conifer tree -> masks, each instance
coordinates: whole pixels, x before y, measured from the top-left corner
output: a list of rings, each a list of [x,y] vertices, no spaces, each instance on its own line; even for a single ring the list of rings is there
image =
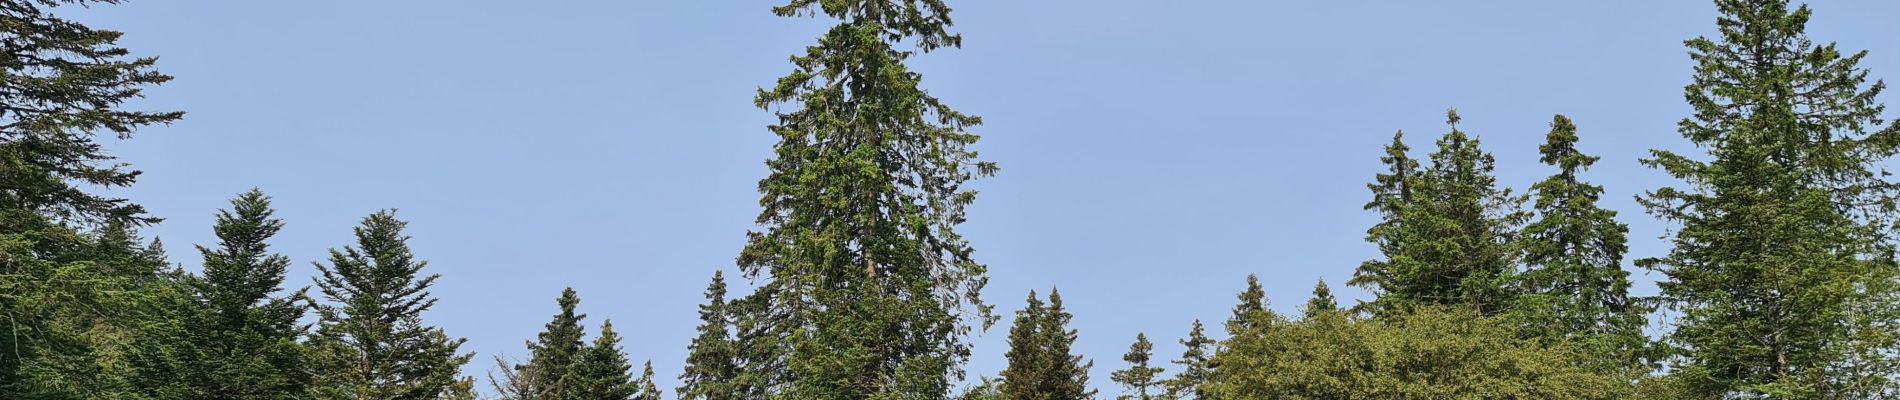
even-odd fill
[[[578,393],[568,393],[580,382],[567,382],[575,377],[573,369],[584,352],[584,332],[581,322],[587,316],[576,312],[580,300],[577,293],[571,287],[563,290],[557,301],[560,310],[537,336],[536,341],[527,343],[530,355],[528,362],[515,366],[525,380],[532,398],[549,399],[561,399],[574,398]]]
[[[780,16],[826,16],[839,22],[803,53],[792,57],[793,71],[757,93],[756,106],[776,111],[778,122],[769,128],[780,139],[760,187],[764,209],[756,222],[764,229],[752,233],[737,262],[747,276],[767,280],[754,295],[763,302],[751,319],[766,325],[759,328],[783,338],[783,345],[754,347],[759,351],[777,351],[767,360],[746,363],[746,368],[778,397],[846,400],[870,398],[944,399],[970,353],[971,318],[986,327],[995,320],[979,295],[986,282],[986,267],[972,259],[972,249],[956,230],[976,193],[962,187],[967,181],[997,170],[969,148],[979,137],[965,130],[980,123],[980,118],[955,111],[919,87],[921,76],[903,64],[920,52],[960,46],[962,37],[948,31],[950,8],[941,0],[793,0],[772,10]]]
[[[471,399],[473,382],[460,377],[460,369],[473,355],[458,350],[465,339],[452,339],[440,328],[425,325],[421,315],[435,305],[436,299],[427,291],[440,275],[417,276],[428,262],[414,259],[402,230],[407,223],[396,219],[392,210],[371,214],[354,230],[357,244],[330,251],[330,265],[317,263],[316,285],[329,304],[312,304],[320,318],[310,344],[317,375],[312,396],[319,399]]]
[[[1187,338],[1180,340],[1185,349],[1181,357],[1172,362],[1181,367],[1180,371],[1167,381],[1168,398],[1189,400],[1194,399],[1208,399],[1203,388],[1213,376],[1212,356],[1211,352],[1216,342],[1205,336],[1203,324],[1198,318],[1193,323]]]
[[[716,271],[706,291],[707,303],[699,307],[701,323],[698,329],[699,334],[690,345],[684,369],[680,376],[681,385],[676,392],[681,400],[737,400],[743,398],[736,385],[739,373],[739,357],[737,345],[728,329],[730,322],[727,315],[726,286],[722,272]]]
[[[1093,362],[1085,362],[1081,356],[1073,355],[1071,349],[1077,333],[1067,327],[1072,317],[1063,307],[1059,293],[1052,289],[1047,306],[1032,290],[1025,309],[1018,312],[1010,331],[1010,347],[1005,356],[1009,364],[1002,373],[1002,381],[998,388],[1002,398],[1014,400],[1069,400],[1092,399],[1097,393],[1087,387],[1088,371]]]
[[[1159,367],[1151,367],[1149,363],[1152,356],[1152,344],[1142,333],[1138,333],[1137,338],[1123,358],[1130,366],[1126,369],[1111,373],[1111,380],[1121,384],[1127,389],[1117,399],[1128,400],[1148,400],[1161,399],[1165,393],[1161,387],[1166,382],[1158,376],[1165,370]]]
[[[1311,318],[1316,315],[1338,311],[1338,306],[1328,286],[1323,279],[1316,283],[1313,293],[1313,297],[1309,299],[1304,310],[1304,314],[1306,318]]]
[[[132,57],[130,51],[117,45],[121,32],[95,28],[53,15],[50,9],[63,5],[91,6],[118,2],[74,1],[7,1],[0,4],[0,74],[0,138],[0,232],[0,308],[6,315],[0,337],[0,398],[124,398],[136,396],[123,354],[170,352],[169,343],[131,343],[123,338],[144,336],[140,329],[177,323],[163,318],[165,307],[179,303],[181,290],[157,274],[166,263],[158,253],[122,244],[143,242],[105,240],[113,228],[129,233],[156,219],[126,200],[86,192],[85,187],[114,188],[132,185],[139,174],[104,151],[96,135],[129,139],[138,128],[175,121],[184,115],[175,111],[141,111],[124,107],[125,103],[143,96],[143,89],[168,82],[171,77],[154,70],[155,57]],[[102,260],[93,251],[111,247],[126,247],[114,251],[139,257]]]
[[[1718,35],[1686,41],[1695,69],[1684,95],[1695,112],[1679,124],[1679,133],[1708,154],[1696,157],[1658,149],[1642,162],[1682,180],[1684,186],[1655,189],[1640,198],[1653,216],[1676,223],[1672,250],[1664,257],[1641,260],[1637,264],[1665,274],[1660,296],[1677,314],[1677,329],[1667,337],[1683,356],[1670,371],[1697,397],[1875,398],[1895,395],[1895,312],[1893,235],[1895,182],[1887,180],[1885,166],[1900,145],[1900,125],[1883,126],[1876,97],[1884,87],[1882,82],[1867,83],[1868,71],[1858,65],[1867,52],[1842,53],[1834,44],[1815,45],[1804,31],[1812,10],[1779,0],[1719,0]]]
[[[632,400],[662,400],[662,393],[658,388],[654,381],[655,373],[651,361],[645,363],[641,377],[638,379],[640,390]]]
[[[306,331],[299,321],[307,311],[300,302],[301,292],[273,298],[281,289],[290,261],[283,255],[270,253],[266,242],[282,228],[284,222],[274,217],[269,198],[256,188],[231,200],[231,208],[219,212],[214,230],[221,243],[215,248],[197,246],[203,257],[202,279],[188,279],[195,305],[183,338],[190,346],[188,368],[192,371],[175,378],[189,381],[196,386],[187,391],[192,397],[208,399],[281,399],[302,398],[310,379],[299,341]]]
[[[1461,119],[1454,109],[1446,114],[1451,131],[1438,140],[1429,167],[1414,174],[1410,170],[1416,163],[1401,155],[1408,149],[1396,135],[1384,159],[1393,172],[1378,175],[1371,187],[1375,199],[1365,207],[1380,211],[1385,220],[1368,231],[1368,240],[1378,245],[1385,259],[1364,262],[1349,283],[1367,288],[1379,295],[1371,304],[1372,311],[1406,310],[1421,305],[1452,305],[1468,307],[1489,315],[1501,312],[1514,299],[1508,283],[1518,258],[1515,242],[1516,230],[1527,216],[1520,208],[1525,199],[1495,184],[1495,158],[1481,150],[1479,140],[1456,128]]]
[[[1040,333],[1046,344],[1046,354],[1052,363],[1048,371],[1050,389],[1047,393],[1055,400],[1086,399],[1093,399],[1097,392],[1088,388],[1089,372],[1093,365],[1093,360],[1086,360],[1083,356],[1073,354],[1072,347],[1079,333],[1075,330],[1068,327],[1074,316],[1067,312],[1058,289],[1052,288],[1048,298],[1048,306],[1041,321]]]
[[[1627,245],[1627,226],[1615,220],[1616,212],[1598,207],[1603,188],[1581,181],[1578,175],[1598,160],[1577,150],[1576,126],[1567,116],[1554,116],[1546,143],[1540,147],[1541,162],[1558,167],[1559,172],[1532,186],[1538,219],[1525,227],[1520,238],[1524,253],[1525,270],[1516,278],[1523,293],[1515,310],[1530,336],[1544,338],[1548,343],[1563,340],[1579,341],[1597,351],[1593,356],[1603,363],[1633,366],[1636,361],[1632,358],[1647,341],[1642,332],[1647,311],[1628,297],[1628,273],[1621,268]]]
[[[1264,290],[1260,284],[1256,275],[1250,274],[1247,278],[1247,288],[1237,296],[1239,301],[1233,310],[1233,315],[1227,323],[1227,328],[1230,335],[1238,335],[1255,328],[1263,327],[1273,317],[1267,306]]]
[[[627,356],[620,347],[621,338],[614,328],[610,320],[602,323],[599,334],[590,346],[581,349],[568,360],[566,381],[561,383],[560,395],[541,398],[583,400],[612,400],[647,399],[644,394],[652,390],[652,370],[649,362],[643,376],[637,377],[633,375],[632,366]],[[651,399],[659,399],[656,393]]]

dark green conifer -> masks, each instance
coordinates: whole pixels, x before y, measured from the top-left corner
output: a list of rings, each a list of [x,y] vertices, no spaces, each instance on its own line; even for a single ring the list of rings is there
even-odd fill
[[[435,305],[436,299],[427,291],[440,275],[417,276],[428,263],[414,258],[401,231],[407,223],[396,219],[392,210],[369,215],[355,231],[357,245],[330,251],[330,265],[317,263],[316,285],[328,304],[312,304],[320,319],[310,343],[317,375],[312,396],[319,399],[415,399],[472,398],[472,382],[460,376],[460,369],[473,355],[458,350],[465,339],[451,339],[441,328],[425,325],[421,315]]]
[[[572,370],[582,355],[585,344],[583,340],[584,332],[581,322],[587,316],[576,312],[580,300],[576,291],[571,288],[565,288],[557,300],[559,311],[538,335],[536,341],[526,343],[530,353],[529,362],[515,366],[524,378],[533,398],[548,399],[566,399],[576,397],[569,389],[582,383],[565,381],[574,379]]]
[[[1532,186],[1538,219],[1525,227],[1520,238],[1524,253],[1525,270],[1517,277],[1518,287],[1523,293],[1514,312],[1529,336],[1543,338],[1548,344],[1569,339],[1593,350],[1594,362],[1624,368],[1637,367],[1634,357],[1647,341],[1642,332],[1648,310],[1630,299],[1628,273],[1621,268],[1627,245],[1627,226],[1615,220],[1616,212],[1598,207],[1603,188],[1581,181],[1579,175],[1598,159],[1581,153],[1575,146],[1578,139],[1574,123],[1566,116],[1554,116],[1546,143],[1540,147],[1541,162],[1558,167],[1558,173]]]
[[[1313,291],[1313,295],[1306,304],[1304,311],[1305,317],[1310,318],[1318,314],[1333,312],[1338,310],[1338,306],[1328,286],[1322,278],[1316,285]]]
[[[1693,396],[1705,398],[1883,398],[1900,391],[1893,380],[1900,372],[1895,364],[1896,278],[1893,243],[1896,184],[1887,178],[1886,165],[1900,148],[1900,124],[1882,127],[1881,82],[1867,83],[1868,71],[1859,65],[1867,52],[1842,53],[1834,44],[1815,45],[1804,32],[1812,10],[1780,0],[1719,0],[1718,35],[1686,41],[1696,69],[1684,95],[1695,113],[1679,123],[1679,133],[1707,155],[1692,156],[1659,149],[1643,162],[1683,181],[1683,186],[1658,188],[1640,197],[1652,215],[1678,224],[1669,255],[1637,262],[1668,277],[1660,283],[1661,297],[1676,313],[1676,330],[1667,337],[1682,356],[1670,370]]]
[[[971,247],[956,230],[976,193],[962,186],[975,177],[992,174],[997,168],[969,148],[979,137],[965,130],[980,123],[980,118],[955,111],[918,86],[922,76],[906,68],[905,61],[919,53],[961,45],[960,35],[948,32],[950,8],[941,0],[793,0],[772,10],[780,16],[825,16],[839,21],[802,54],[792,57],[793,71],[757,93],[755,104],[778,115],[770,129],[779,140],[767,165],[770,172],[759,184],[764,209],[737,262],[744,272],[765,281],[754,295],[763,304],[753,309],[762,337],[776,336],[781,344],[759,343],[748,351],[775,352],[745,366],[754,384],[781,398],[852,400],[870,398],[941,399],[947,397],[970,352],[971,323],[992,324],[991,308],[980,299],[987,268],[973,259]]]
[[[197,246],[203,257],[202,279],[188,279],[196,307],[183,331],[186,335],[182,339],[192,348],[186,354],[190,371],[176,378],[190,382],[191,397],[210,399],[283,399],[302,398],[310,379],[299,341],[306,331],[299,321],[307,311],[300,302],[301,292],[278,297],[290,263],[287,257],[269,252],[267,241],[283,227],[282,221],[272,216],[270,198],[255,188],[231,200],[231,208],[219,212],[214,230],[221,243],[215,248]]]
[[[1210,380],[1214,371],[1211,361],[1213,348],[1216,342],[1205,336],[1203,324],[1200,320],[1195,320],[1187,338],[1180,340],[1185,349],[1181,357],[1172,362],[1182,369],[1167,381],[1168,397],[1172,399],[1190,400],[1195,399],[1208,399],[1203,388]]]
[[[613,400],[648,399],[643,395],[652,384],[652,370],[649,362],[644,376],[634,377],[630,361],[620,346],[621,337],[613,328],[611,321],[606,321],[601,326],[600,333],[590,346],[581,349],[568,360],[566,381],[561,384],[561,396],[543,397],[549,399],[594,400]]]
[[[1093,363],[1084,361],[1082,357],[1072,354],[1071,350],[1077,332],[1067,327],[1072,317],[1062,306],[1059,293],[1052,289],[1047,306],[1032,290],[1025,308],[1018,312],[1010,331],[1010,347],[1005,356],[1009,364],[1002,373],[1002,381],[998,388],[1002,398],[1014,400],[1076,400],[1093,398],[1096,392],[1087,388],[1088,372]]]
[[[1237,296],[1239,301],[1233,310],[1233,315],[1227,323],[1227,328],[1230,335],[1236,335],[1246,331],[1264,326],[1274,317],[1268,307],[1264,291],[1256,275],[1250,274],[1247,278],[1247,288]]]
[[[1454,109],[1446,114],[1451,131],[1437,141],[1438,149],[1431,154],[1431,165],[1415,175],[1408,170],[1417,164],[1401,156],[1407,149],[1396,135],[1384,159],[1393,172],[1378,175],[1371,187],[1375,198],[1366,208],[1378,210],[1385,219],[1368,231],[1368,240],[1378,245],[1385,258],[1363,263],[1349,284],[1365,287],[1379,295],[1370,305],[1375,312],[1406,310],[1421,305],[1451,305],[1469,307],[1488,315],[1501,312],[1514,297],[1508,282],[1519,255],[1514,243],[1516,230],[1527,216],[1520,208],[1525,199],[1496,184],[1494,158],[1480,149],[1480,142],[1457,128],[1460,118]]]
[[[697,336],[690,345],[684,369],[680,376],[681,385],[676,392],[681,400],[738,400],[743,398],[737,386],[740,371],[738,348],[728,328],[731,324],[725,298],[727,289],[722,272],[716,271],[706,291],[707,303],[700,306],[700,323]]]
[[[1137,338],[1122,359],[1130,364],[1127,369],[1116,371],[1111,374],[1111,379],[1125,387],[1124,393],[1117,398],[1123,400],[1151,400],[1163,398],[1165,391],[1161,388],[1166,382],[1158,376],[1165,370],[1159,367],[1151,367],[1149,363],[1152,356],[1152,344],[1143,334],[1138,333]]]
[[[99,134],[129,139],[137,129],[182,118],[182,111],[143,111],[123,107],[126,102],[143,97],[143,89],[169,81],[172,78],[153,69],[157,58],[132,56],[130,51],[117,45],[122,33],[93,27],[53,15],[51,9],[62,5],[89,5],[118,3],[101,1],[8,1],[0,5],[0,310],[4,310],[7,331],[18,333],[0,335],[0,399],[138,397],[131,376],[137,368],[126,364],[125,354],[172,352],[168,343],[155,343],[139,330],[177,323],[164,311],[182,303],[182,289],[162,278],[156,272],[166,264],[159,254],[128,247],[121,252],[142,254],[134,263],[92,258],[92,250],[124,243],[106,243],[103,233],[115,225],[127,232],[157,220],[139,206],[121,199],[86,192],[85,187],[123,188],[135,182],[139,172],[115,160],[96,139]],[[147,341],[118,340],[130,337],[146,336]]]

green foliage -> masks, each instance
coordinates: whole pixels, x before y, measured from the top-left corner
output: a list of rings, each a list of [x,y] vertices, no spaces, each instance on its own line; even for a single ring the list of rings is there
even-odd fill
[[[1214,371],[1212,363],[1213,347],[1218,343],[1205,336],[1203,324],[1200,320],[1195,320],[1187,338],[1178,341],[1186,348],[1181,357],[1172,362],[1180,367],[1180,371],[1172,378],[1166,381],[1168,399],[1209,399],[1204,387],[1212,378]]]
[[[1378,211],[1384,220],[1368,230],[1367,240],[1377,244],[1385,258],[1363,262],[1349,284],[1367,288],[1379,296],[1368,305],[1373,312],[1399,312],[1422,305],[1453,305],[1469,307],[1489,315],[1503,311],[1514,295],[1509,289],[1510,274],[1518,258],[1514,238],[1517,226],[1527,217],[1519,208],[1524,198],[1496,185],[1494,158],[1480,149],[1479,140],[1456,128],[1460,118],[1454,110],[1447,113],[1447,123],[1452,130],[1437,141],[1437,150],[1430,155],[1431,164],[1421,171],[1418,162],[1408,157],[1402,133],[1395,136],[1382,159],[1390,171],[1377,175],[1370,187],[1375,197],[1364,208]]]
[[[1127,369],[1115,371],[1111,375],[1111,380],[1123,385],[1126,389],[1118,398],[1124,400],[1150,400],[1163,398],[1166,392],[1161,388],[1165,382],[1159,376],[1165,369],[1158,367],[1151,367],[1149,363],[1152,356],[1152,343],[1142,334],[1138,333],[1136,342],[1132,344],[1129,351],[1123,357],[1123,361],[1130,363]]]
[[[1883,107],[1874,101],[1884,84],[1867,82],[1868,71],[1857,65],[1867,53],[1842,54],[1833,44],[1815,45],[1803,31],[1812,11],[1777,0],[1719,0],[1719,35],[1686,41],[1696,72],[1684,95],[1696,112],[1679,123],[1679,133],[1708,154],[1697,158],[1658,149],[1643,163],[1684,181],[1683,186],[1658,188],[1640,198],[1652,215],[1678,224],[1668,256],[1638,261],[1639,265],[1664,274],[1661,298],[1678,314],[1669,341],[1681,356],[1671,369],[1677,385],[1696,398],[1873,398],[1900,395],[1891,377],[1900,375],[1893,327],[1900,321],[1891,230],[1895,214],[1895,187],[1883,167],[1900,145],[1900,126],[1880,127]]]
[[[231,209],[219,211],[214,230],[221,243],[216,247],[197,246],[203,258],[203,278],[185,277],[185,286],[190,288],[191,304],[180,308],[184,322],[177,338],[186,366],[173,377],[181,397],[208,399],[279,399],[302,398],[311,379],[299,340],[307,333],[299,320],[306,314],[301,291],[277,298],[291,261],[287,257],[269,252],[267,241],[281,229],[284,222],[274,217],[269,198],[256,188],[231,200]]]
[[[1634,371],[1642,369],[1642,353],[1648,342],[1642,331],[1650,309],[1630,298],[1628,274],[1621,266],[1627,247],[1627,226],[1615,220],[1616,212],[1598,207],[1603,188],[1580,181],[1578,175],[1597,161],[1597,157],[1585,155],[1576,149],[1576,126],[1567,116],[1554,116],[1546,143],[1540,147],[1541,162],[1557,167],[1559,172],[1532,186],[1538,219],[1525,227],[1519,239],[1524,251],[1525,270],[1515,277],[1520,295],[1510,314],[1525,335],[1551,343],[1570,340],[1593,352],[1592,362],[1613,371]]]
[[[619,346],[621,338],[612,328],[612,324],[609,320],[601,325],[600,333],[591,345],[574,356],[567,381],[559,384],[567,387],[554,391],[561,394],[542,398],[582,400],[659,400],[659,394],[653,383],[653,370],[650,362],[646,364],[642,376],[633,376],[632,366],[627,356]]]
[[[698,328],[698,335],[689,346],[689,350],[684,369],[679,378],[682,384],[676,391],[681,400],[739,400],[743,391],[739,388],[740,362],[739,348],[728,328],[731,324],[725,298],[727,290],[722,272],[715,272],[706,291],[707,303],[700,306],[699,312],[701,323]]]
[[[1072,346],[1078,333],[1067,327],[1072,317],[1064,308],[1059,293],[1052,288],[1046,307],[1033,291],[1029,294],[1028,303],[1024,309],[1018,312],[1009,333],[1010,347],[1005,356],[1009,366],[1001,373],[1002,381],[998,388],[1002,398],[1013,400],[1077,400],[1094,398],[1096,391],[1087,388],[1088,372],[1094,363],[1072,353]]]
[[[1249,331],[1270,324],[1271,320],[1279,317],[1268,309],[1268,302],[1265,296],[1264,290],[1258,281],[1257,276],[1250,274],[1247,278],[1247,288],[1237,296],[1238,301],[1226,326],[1229,335],[1239,335]]]
[[[579,382],[566,382],[577,377],[571,370],[581,356],[584,344],[582,340],[585,333],[580,323],[585,318],[585,314],[578,314],[575,310],[581,300],[572,288],[565,288],[557,301],[560,310],[538,335],[536,341],[527,343],[530,354],[529,362],[515,367],[527,380],[526,385],[531,398],[554,399],[566,399],[574,397],[569,388]]]
[[[980,118],[954,111],[919,87],[921,77],[903,64],[915,51],[897,48],[904,44],[925,52],[960,43],[958,36],[948,33],[950,9],[939,0],[796,0],[773,10],[783,16],[823,14],[840,21],[803,54],[792,57],[793,71],[756,95],[755,105],[777,111],[778,122],[769,128],[779,137],[767,176],[759,184],[764,208],[757,221],[764,231],[751,233],[737,263],[750,276],[768,280],[754,295],[758,307],[746,307],[761,335],[782,338],[783,344],[759,343],[749,349],[761,358],[745,364],[757,387],[770,387],[776,397],[800,399],[945,398],[970,351],[968,315],[987,327],[995,319],[979,295],[986,282],[986,267],[971,258],[972,249],[955,230],[976,193],[961,187],[974,177],[991,174],[997,169],[968,148],[979,137],[964,130],[981,122]]]
[[[1405,314],[1392,314],[1361,320],[1340,312],[1320,313],[1311,318],[1279,322],[1253,336],[1229,339],[1215,359],[1221,367],[1204,398],[1239,399],[1621,399],[1628,393],[1618,380],[1575,365],[1576,352],[1561,346],[1545,346],[1532,340],[1516,339],[1513,329],[1465,308],[1422,307]]]
[[[457,351],[465,339],[452,339],[440,328],[425,325],[421,315],[437,303],[428,290],[440,275],[417,276],[428,262],[414,259],[402,230],[407,223],[396,219],[392,210],[368,215],[354,231],[357,245],[330,251],[330,265],[315,264],[320,274],[315,283],[329,304],[311,303],[320,318],[314,335],[310,340],[313,364],[318,372],[311,395],[319,399],[427,399],[472,397],[472,381],[460,377],[460,369],[473,355]]]
[[[1338,311],[1338,306],[1336,301],[1331,293],[1329,286],[1321,279],[1314,288],[1312,296],[1308,301],[1303,311],[1304,318],[1312,318],[1317,315]]]

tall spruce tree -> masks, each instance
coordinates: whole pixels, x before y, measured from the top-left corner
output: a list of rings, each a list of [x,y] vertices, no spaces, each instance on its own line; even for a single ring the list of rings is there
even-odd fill
[[[1153,345],[1142,333],[1138,333],[1137,338],[1122,359],[1130,365],[1127,369],[1116,371],[1111,374],[1111,380],[1125,386],[1125,391],[1117,398],[1124,400],[1150,400],[1164,398],[1166,393],[1162,386],[1166,383],[1159,375],[1164,372],[1164,368],[1150,366]]]
[[[1227,324],[1227,329],[1230,335],[1238,335],[1250,330],[1266,326],[1275,317],[1268,308],[1268,303],[1263,289],[1256,275],[1248,274],[1246,289],[1237,296],[1238,301]]]
[[[1658,149],[1643,163],[1684,181],[1683,186],[1655,189],[1640,198],[1652,215],[1680,225],[1674,232],[1673,249],[1664,257],[1640,260],[1639,265],[1665,274],[1660,296],[1678,313],[1676,330],[1667,337],[1683,356],[1670,371],[1697,397],[1872,398],[1895,396],[1894,334],[1895,264],[1891,241],[1896,188],[1883,167],[1900,145],[1900,125],[1880,126],[1883,107],[1875,99],[1885,84],[1867,82],[1868,71],[1858,65],[1867,52],[1844,54],[1832,44],[1816,45],[1804,32],[1812,11],[1777,0],[1720,0],[1717,36],[1687,40],[1695,76],[1684,95],[1695,112],[1679,124],[1679,133],[1708,154],[1701,158]]]
[[[1206,336],[1202,322],[1198,319],[1193,322],[1188,337],[1179,341],[1185,348],[1181,357],[1172,362],[1181,367],[1180,371],[1167,381],[1168,399],[1208,399],[1203,388],[1213,376],[1213,367],[1211,361],[1213,348],[1216,342]]]
[[[1582,342],[1602,364],[1635,367],[1635,357],[1647,341],[1642,331],[1648,310],[1630,299],[1628,273],[1621,268],[1627,245],[1628,226],[1615,220],[1616,212],[1599,207],[1603,187],[1582,182],[1578,175],[1597,161],[1597,157],[1585,155],[1576,149],[1576,125],[1566,116],[1554,116],[1546,143],[1540,147],[1541,162],[1557,167],[1559,172],[1532,186],[1537,220],[1525,226],[1520,238],[1526,269],[1515,278],[1522,293],[1513,312],[1529,335],[1550,343],[1565,340]]]
[[[184,341],[189,343],[189,373],[176,378],[192,382],[191,397],[210,399],[282,399],[303,398],[311,377],[299,341],[306,332],[299,320],[306,314],[301,291],[283,296],[273,296],[280,292],[290,261],[287,257],[269,252],[267,241],[282,228],[284,222],[274,217],[269,198],[256,188],[231,200],[231,209],[220,210],[213,230],[220,241],[217,247],[197,247],[203,258],[202,279],[188,280],[196,307],[184,329]]]
[[[699,311],[701,322],[697,330],[699,334],[690,345],[684,369],[680,376],[681,385],[676,392],[681,400],[737,400],[743,398],[737,384],[740,370],[738,348],[729,330],[730,322],[725,298],[727,290],[722,272],[716,271],[706,290],[707,304],[701,305]]]
[[[979,294],[986,281],[986,267],[972,259],[972,249],[956,230],[976,192],[961,187],[967,180],[995,172],[994,164],[978,160],[969,146],[979,138],[965,129],[980,123],[980,118],[954,111],[918,86],[922,76],[903,65],[913,54],[961,45],[961,36],[949,32],[950,8],[941,0],[793,0],[772,10],[785,17],[823,15],[840,21],[803,54],[792,57],[793,71],[757,94],[755,105],[776,111],[779,121],[769,128],[780,139],[760,187],[764,209],[757,220],[764,230],[751,233],[737,263],[749,276],[769,279],[758,294],[766,303],[758,311],[784,339],[779,362],[747,363],[747,368],[784,368],[755,371],[779,397],[839,399],[888,398],[945,398],[969,354],[970,315],[985,327],[995,321]]]
[[[580,349],[567,360],[566,379],[560,383],[559,395],[542,397],[546,399],[597,400],[609,400],[650,399],[645,394],[657,390],[652,388],[652,370],[649,362],[643,376],[634,376],[632,364],[620,346],[621,338],[614,328],[610,320],[602,323],[599,334],[590,346]],[[654,392],[651,399],[658,400],[658,395]]]
[[[1312,296],[1308,301],[1303,311],[1306,318],[1311,318],[1319,314],[1334,312],[1338,310],[1338,305],[1331,292],[1329,287],[1323,279],[1316,283]]]
[[[1379,211],[1384,219],[1369,230],[1367,240],[1378,245],[1385,258],[1364,262],[1349,283],[1370,289],[1379,296],[1371,303],[1371,312],[1402,311],[1422,305],[1454,305],[1472,308],[1488,315],[1503,311],[1513,298],[1508,282],[1518,258],[1515,241],[1516,230],[1528,216],[1520,209],[1525,198],[1495,184],[1495,158],[1480,149],[1480,141],[1456,128],[1461,119],[1454,109],[1446,114],[1451,131],[1437,141],[1437,148],[1430,156],[1431,164],[1422,171],[1415,171],[1417,163],[1404,155],[1408,149],[1397,134],[1383,159],[1391,171],[1378,175],[1370,186],[1375,196],[1365,207]]]
[[[570,287],[565,289],[557,299],[559,310],[545,326],[544,330],[537,334],[536,340],[526,344],[530,354],[528,362],[515,366],[520,376],[526,379],[525,385],[531,398],[544,399],[561,399],[576,398],[571,388],[581,383],[569,381],[575,378],[572,370],[582,356],[585,345],[583,341],[584,329],[581,324],[587,315],[576,312],[580,301],[577,292]]]
[[[1093,362],[1084,363],[1083,358],[1070,352],[1077,333],[1067,327],[1072,316],[1063,309],[1059,293],[1052,289],[1047,305],[1031,291],[1025,308],[1017,313],[1009,334],[1010,347],[1005,355],[1008,365],[1001,375],[1001,382],[998,388],[1001,398],[1015,400],[1076,400],[1093,398],[1096,392],[1087,388],[1087,372]]]
[[[124,238],[135,238],[136,228],[158,220],[126,200],[89,193],[84,187],[113,188],[132,185],[139,174],[107,153],[95,137],[104,133],[126,140],[139,128],[175,121],[184,115],[175,111],[150,112],[124,108],[126,102],[142,97],[144,89],[170,81],[171,77],[155,71],[156,58],[130,56],[130,51],[117,45],[121,32],[95,28],[52,14],[57,6],[117,3],[79,0],[75,1],[0,1],[0,120],[0,310],[6,311],[0,338],[0,398],[123,398],[135,396],[127,354],[169,352],[168,343],[135,342],[126,338],[154,339],[140,330],[175,323],[165,309],[180,302],[182,291],[158,274],[166,261],[142,242],[108,240],[114,230],[125,232]],[[96,257],[107,251],[138,256],[119,259]]]
[[[317,373],[312,396],[319,399],[471,399],[473,381],[460,377],[460,369],[474,355],[458,352],[465,339],[452,339],[440,328],[425,325],[421,316],[437,302],[428,290],[440,275],[417,276],[428,262],[415,259],[402,232],[407,223],[396,219],[393,211],[382,211],[366,217],[354,231],[357,245],[330,251],[330,265],[315,264],[320,274],[314,282],[329,304],[312,303],[320,318],[314,336],[309,340]]]

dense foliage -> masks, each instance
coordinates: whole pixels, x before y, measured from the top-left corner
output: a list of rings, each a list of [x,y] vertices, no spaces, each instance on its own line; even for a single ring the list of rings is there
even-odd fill
[[[1638,197],[1651,215],[1672,224],[1669,253],[1633,263],[1662,276],[1658,297],[1631,296],[1628,226],[1602,204],[1605,189],[1585,176],[1600,159],[1585,153],[1577,120],[1553,116],[1538,155],[1550,174],[1520,194],[1499,180],[1496,160],[1450,110],[1447,130],[1420,159],[1401,131],[1384,148],[1365,208],[1379,217],[1364,237],[1380,254],[1358,265],[1349,283],[1373,297],[1343,306],[1323,280],[1295,313],[1276,313],[1259,278],[1248,276],[1219,338],[1193,320],[1174,359],[1155,360],[1155,344],[1140,332],[1109,377],[1129,400],[1344,399],[1900,399],[1900,263],[1895,256],[1900,190],[1884,167],[1900,149],[1900,124],[1882,120],[1881,83],[1859,64],[1867,55],[1814,42],[1806,33],[1813,10],[1781,0],[1717,0],[1716,35],[1686,41],[1694,72],[1683,94],[1694,112],[1678,126],[1697,154],[1657,150],[1641,162],[1680,181]],[[285,225],[262,190],[240,193],[215,215],[215,244],[197,246],[197,271],[177,267],[140,229],[162,221],[135,203],[91,191],[131,186],[140,173],[105,153],[100,134],[128,140],[139,128],[176,122],[183,112],[135,110],[124,105],[172,78],[155,70],[158,60],[116,46],[121,34],[55,16],[53,11],[117,4],[117,0],[0,0],[0,249],[0,399],[472,399],[478,396],[461,340],[427,320],[438,275],[410,250],[403,222],[391,210],[368,215],[353,232],[355,241],[313,264],[315,290],[285,286],[294,263],[269,244]],[[836,24],[791,61],[793,71],[755,94],[753,105],[774,112],[776,145],[758,187],[762,209],[736,261],[750,292],[731,294],[723,271],[711,276],[675,396],[684,400],[1082,400],[1100,397],[1089,381],[1093,360],[1074,351],[1079,334],[1059,292],[1031,293],[1007,329],[1006,367],[994,379],[966,377],[972,334],[1000,319],[980,296],[989,276],[958,229],[976,193],[964,185],[997,170],[974,151],[980,118],[953,110],[923,89],[911,57],[960,44],[944,0],[791,0],[771,10],[782,17],[824,17]],[[653,363],[635,364],[613,323],[604,320],[590,337],[579,294],[568,288],[520,361],[499,357],[489,375],[492,398],[526,400],[660,400]]]

